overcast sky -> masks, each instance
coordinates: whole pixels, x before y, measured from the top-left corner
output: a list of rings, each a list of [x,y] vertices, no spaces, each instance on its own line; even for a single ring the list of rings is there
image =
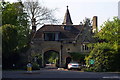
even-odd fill
[[[39,0],[39,1],[42,5],[52,9],[57,8],[57,10],[55,14],[55,15],[58,19],[62,19],[61,20],[60,24],[61,22],[62,24],[64,16],[66,11],[66,7],[68,4],[69,8],[68,6],[70,12],[73,23],[74,24],[78,24],[86,18],[84,17],[91,18],[91,20],[93,16],[98,16],[98,26],[101,26],[103,23],[104,22],[109,19],[111,19],[115,16],[118,16],[118,3],[120,0]],[[6,0],[5,1],[15,2],[18,0]],[[21,0],[24,1],[26,0]]]

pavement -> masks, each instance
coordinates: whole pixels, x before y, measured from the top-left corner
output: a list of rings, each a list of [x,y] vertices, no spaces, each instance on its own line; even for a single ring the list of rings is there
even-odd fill
[[[7,80],[15,80],[19,79],[19,80],[21,79],[22,80],[26,79],[24,80],[31,79],[35,80],[37,79],[41,80],[42,79],[53,79],[51,80],[58,79],[56,80],[60,79],[62,80],[66,79],[64,80],[70,79],[68,80],[72,79],[77,80],[75,79],[86,80],[120,80],[120,73],[118,72],[83,72],[74,70],[70,70],[70,71],[66,69],[58,69],[54,68],[56,69],[49,68],[45,69],[47,68],[43,68],[39,70],[36,70],[35,72],[35,70],[31,72],[23,71],[3,71],[3,76],[2,74],[3,80],[9,79]]]

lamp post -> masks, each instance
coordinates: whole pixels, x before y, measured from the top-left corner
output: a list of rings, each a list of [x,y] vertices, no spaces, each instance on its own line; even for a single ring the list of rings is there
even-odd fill
[[[59,63],[60,63],[59,67],[62,67],[62,48],[63,50],[62,40],[59,42],[61,43],[60,46],[60,59]]]
[[[31,39],[30,46],[30,51],[29,58],[28,62],[32,62],[32,54],[34,53],[34,49],[32,40]]]

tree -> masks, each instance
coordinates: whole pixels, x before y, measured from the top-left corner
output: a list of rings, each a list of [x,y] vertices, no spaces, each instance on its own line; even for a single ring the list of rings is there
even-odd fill
[[[20,2],[15,3],[3,2],[5,3],[1,3],[2,9],[2,25],[10,24],[16,26],[17,27],[17,31],[18,35],[17,34],[18,40],[18,45],[17,46],[19,50],[27,46],[28,46],[29,40],[29,33],[30,31],[28,23],[27,14],[24,12],[22,3]]]
[[[17,49],[18,42],[16,41],[18,41],[17,34],[17,28],[13,25],[7,24],[1,27],[2,29],[2,51],[3,55],[2,53],[3,58],[2,62],[3,60],[3,68],[9,67],[13,64],[13,60],[12,55],[16,53]],[[8,62],[9,60],[9,64]]]
[[[38,1],[39,0],[33,0],[35,1],[31,0],[26,0],[28,1],[24,3],[25,9],[28,15],[29,21],[30,19],[30,23],[33,27],[33,20],[36,19],[36,23],[34,24],[39,25],[46,23],[47,22],[51,22],[52,23],[57,21],[54,16],[53,12],[55,11],[41,5]]]
[[[94,36],[100,39],[104,40],[112,44],[120,42],[120,38],[119,40],[120,36],[119,33],[120,25],[120,21],[116,16],[115,18],[114,16],[113,21],[109,21],[109,20],[105,22],[103,26],[100,27],[102,28],[99,33]]]
[[[108,71],[112,70],[113,66],[113,64],[115,69],[116,66],[114,64],[114,59],[115,50],[114,50],[112,46],[111,48],[111,45],[107,43],[99,43],[95,44],[93,49],[90,53],[90,55],[86,58],[87,64],[88,65],[89,65],[92,70],[93,68],[93,71]],[[90,59],[95,60],[95,63],[94,64],[90,64],[90,60],[92,60]]]
[[[83,24],[87,26],[91,26],[92,22],[91,22],[90,18],[85,18],[85,20],[83,20]]]
[[[118,29],[120,28],[120,21],[119,19],[115,17],[114,19],[113,17],[113,21],[106,21],[102,27],[101,31],[96,34],[95,37],[99,38],[99,40],[104,40],[101,42],[95,43],[93,47],[94,47],[91,51],[88,57],[84,58],[86,59],[86,64],[90,66],[89,69],[93,70],[94,71],[120,71],[120,61],[119,63],[120,57],[119,59],[120,54],[118,50],[120,49],[120,48],[119,44],[118,44],[120,40],[119,31]],[[89,62],[91,58],[92,59],[95,60],[95,63],[91,65]]]
[[[10,68],[13,63],[17,63],[18,60],[21,53],[24,53],[29,47],[29,41],[30,43],[29,34],[30,30],[28,26],[28,23],[27,14],[24,12],[22,3],[20,2],[14,3],[4,2],[4,4],[2,3],[0,3],[0,6],[2,6],[2,32],[3,30],[2,38],[3,44],[2,42],[3,48],[3,57],[4,55],[3,61],[4,65],[3,68]],[[9,65],[8,63],[9,61]]]
[[[4,45],[3,46],[3,54],[5,51],[5,53],[9,52],[7,53],[15,51],[18,43],[17,42],[18,38],[17,37],[17,28],[13,25],[7,24],[3,26],[2,27],[2,32],[3,30],[2,35],[2,39],[4,40],[2,40]],[[8,47],[6,49],[6,46],[10,46]],[[14,37],[14,38],[13,39],[13,37]],[[5,49],[7,50],[4,50]]]
[[[24,12],[22,3],[20,2],[15,3],[3,2],[5,3],[1,3],[2,9],[2,25],[9,24],[16,25],[14,26],[19,26],[24,27],[22,26],[27,27],[28,23],[27,14]]]
[[[79,62],[84,63],[84,59],[86,55],[87,54],[83,54],[75,52],[72,52],[68,54],[72,55],[71,56],[73,60],[74,61],[75,61]]]
[[[53,63],[57,64],[58,57],[58,53],[54,52],[55,51],[52,51],[45,53],[45,62],[48,63]]]

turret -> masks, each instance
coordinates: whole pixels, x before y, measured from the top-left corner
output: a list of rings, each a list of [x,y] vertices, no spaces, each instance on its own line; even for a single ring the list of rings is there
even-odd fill
[[[65,14],[63,23],[61,24],[66,25],[72,25],[73,24],[71,18],[68,7],[67,5],[67,9]]]

